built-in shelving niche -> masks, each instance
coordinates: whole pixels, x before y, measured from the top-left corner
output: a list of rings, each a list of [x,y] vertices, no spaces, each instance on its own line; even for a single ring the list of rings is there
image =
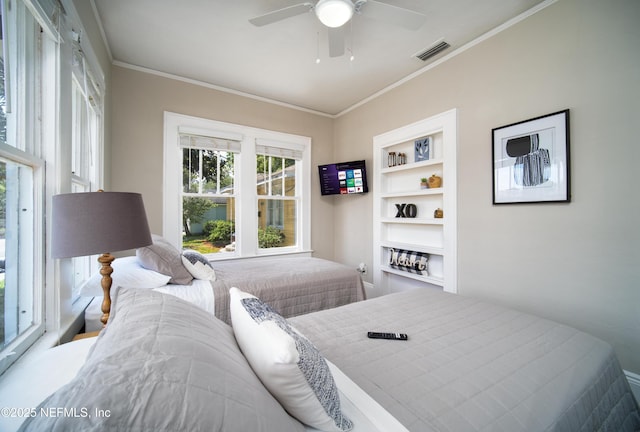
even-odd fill
[[[457,292],[456,179],[457,113],[454,109],[374,137],[373,185],[374,205],[374,284],[378,292],[385,294],[418,287],[435,287],[451,293]],[[389,266],[391,250],[407,250],[428,255],[427,274],[419,274]],[[415,141],[429,138],[429,159],[416,161]],[[419,180],[433,175],[439,176],[443,180],[440,187],[422,189]],[[398,205],[411,204],[415,206],[415,217],[398,217]],[[443,218],[433,217],[437,208],[443,211]],[[403,153],[403,159],[396,156]]]

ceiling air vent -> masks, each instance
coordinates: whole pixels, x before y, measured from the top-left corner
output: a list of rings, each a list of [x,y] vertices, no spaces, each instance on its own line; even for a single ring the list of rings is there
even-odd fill
[[[415,53],[415,57],[423,61],[427,61],[430,58],[450,47],[449,43],[442,41],[437,43],[423,51],[416,54]]]

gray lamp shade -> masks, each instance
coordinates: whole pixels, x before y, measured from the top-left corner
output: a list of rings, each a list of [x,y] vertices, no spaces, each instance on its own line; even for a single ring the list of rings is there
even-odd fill
[[[136,193],[116,192],[90,192],[62,194],[54,196],[52,203],[52,241],[51,252],[53,258],[65,258],[98,254],[121,251],[145,246],[153,244],[141,195]]]

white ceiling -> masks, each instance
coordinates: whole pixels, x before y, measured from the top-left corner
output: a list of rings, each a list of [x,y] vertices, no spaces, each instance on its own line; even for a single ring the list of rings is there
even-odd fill
[[[337,115],[370,96],[423,68],[430,63],[415,58],[415,54],[443,39],[452,47],[429,61],[434,61],[539,4],[541,0],[382,0],[381,2],[414,10],[426,15],[426,21],[419,30],[413,31],[367,18],[365,13],[355,16],[346,26],[346,47],[352,49],[355,59],[351,62],[348,55],[332,58],[328,55],[327,31],[312,11],[262,27],[257,27],[249,23],[250,18],[304,1],[289,0],[93,0],[114,61],[186,78],[331,115]],[[317,65],[318,48],[321,62]]]

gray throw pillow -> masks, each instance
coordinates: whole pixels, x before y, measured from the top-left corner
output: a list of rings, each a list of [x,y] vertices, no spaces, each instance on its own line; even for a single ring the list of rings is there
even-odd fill
[[[171,277],[170,283],[185,285],[189,284],[193,279],[192,275],[183,265],[181,252],[166,240],[160,236],[152,234],[153,244],[136,250],[136,255],[140,263],[143,267]]]

